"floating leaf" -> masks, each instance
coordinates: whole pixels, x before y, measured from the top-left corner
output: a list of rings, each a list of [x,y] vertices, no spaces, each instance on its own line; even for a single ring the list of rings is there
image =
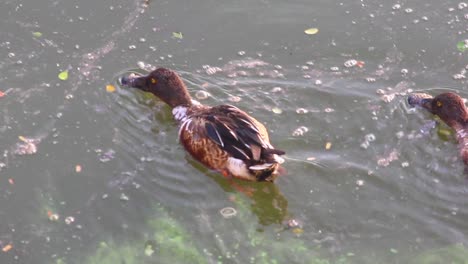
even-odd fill
[[[151,243],[147,243],[145,247],[145,248],[144,252],[146,256],[151,256],[153,255],[155,251],[154,252],[153,245]]]
[[[67,80],[69,76],[67,69],[66,71],[63,71],[59,73],[58,78],[63,81]]]
[[[466,49],[467,51],[467,46],[465,42],[466,41],[460,41],[457,43],[457,47],[460,52],[465,52]]]
[[[106,85],[106,91],[110,93],[115,92],[116,89],[115,86],[108,84],[110,85]]]
[[[7,245],[2,248],[2,250],[3,252],[7,252],[13,248],[14,247],[10,244]]]
[[[183,39],[183,35],[182,32],[173,32],[172,35],[173,38]]]
[[[38,38],[40,38],[43,34],[40,32],[34,32],[32,33],[33,37]]]
[[[310,35],[314,35],[318,33],[319,31],[319,29],[317,28],[308,28],[310,29],[306,29],[304,32],[305,34]]]
[[[280,108],[274,107],[273,109],[272,107],[272,112],[276,114],[281,114],[283,112]]]

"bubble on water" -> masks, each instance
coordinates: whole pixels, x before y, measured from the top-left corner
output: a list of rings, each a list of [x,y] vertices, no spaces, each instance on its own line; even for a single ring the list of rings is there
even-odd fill
[[[401,74],[405,75],[408,74],[409,70],[408,72],[408,69],[403,68],[402,70],[401,68]]]
[[[112,149],[110,149],[106,151],[106,152],[99,155],[99,160],[104,163],[105,163],[113,159],[115,155],[115,151]],[[96,150],[97,153],[99,153],[102,151],[100,150]]]
[[[428,21],[428,17],[426,16],[424,16],[420,18],[424,21]]]
[[[464,15],[464,18],[468,20],[468,13]]]
[[[15,53],[10,52],[9,54],[8,52],[8,57],[11,58],[15,57],[16,56]]]
[[[365,141],[361,143],[360,146],[361,148],[366,149],[368,148],[370,144],[368,143],[370,142]]]
[[[344,66],[348,68],[356,66],[358,62],[357,61],[357,60],[352,59],[347,61],[344,63]]]
[[[280,70],[284,68],[280,65],[275,65],[274,68],[278,70]]]
[[[400,139],[404,137],[404,132],[403,131],[399,131],[395,134],[398,139]]]
[[[361,186],[365,185],[364,184],[364,181],[362,180],[357,180],[356,183],[356,185]]]
[[[271,91],[271,92],[276,93],[282,92],[284,90],[280,87],[274,87]]]
[[[335,66],[331,67],[330,66],[330,70],[335,72],[339,71],[339,67]]]
[[[302,68],[300,69],[304,70],[308,70],[309,68],[309,67],[305,65],[300,67]]]
[[[396,4],[392,6],[392,9],[394,10],[398,10],[402,7],[401,6],[400,4]]]
[[[308,128],[304,126],[301,126],[299,127],[293,131],[292,135],[295,136],[302,136],[306,133],[308,132]]]
[[[71,216],[69,216],[64,219],[66,220],[64,220],[67,225],[68,225],[72,224],[75,220],[75,218]]]
[[[146,40],[145,38],[141,38],[140,37],[139,42],[143,43],[147,41]]]
[[[407,161],[403,162],[402,161],[401,166],[404,168],[409,167],[409,162],[405,162]]]
[[[309,79],[311,78],[311,76],[307,74],[302,76],[304,77],[302,78]]]
[[[463,74],[459,73],[458,74],[454,74],[453,77],[453,79],[458,80],[464,79],[467,77]]]
[[[322,81],[320,80],[316,80],[315,83],[315,85],[321,85],[322,83]]]
[[[230,207],[225,207],[220,210],[220,214],[225,218],[231,218],[237,215],[237,211],[234,208]]]
[[[372,77],[367,77],[366,80],[367,82],[372,83],[376,81],[376,79]]]
[[[205,91],[201,90],[199,92],[198,90],[195,94],[195,97],[200,100],[202,100],[207,99],[210,95],[211,94]]]
[[[206,74],[211,75],[215,74],[215,73],[223,71],[222,70],[222,69],[218,67],[212,67],[208,65],[204,65],[209,67],[204,68],[206,69],[205,70]]]
[[[310,66],[314,65],[314,62],[312,61],[307,61],[306,64]]]
[[[369,142],[372,142],[376,140],[376,138],[374,134],[369,134],[365,135],[365,140]]]
[[[119,199],[122,201],[129,201],[129,197],[124,193],[121,193]]]
[[[298,108],[297,110],[296,108],[296,113],[300,114],[304,114],[308,113],[308,110],[304,108]]]
[[[239,51],[237,54],[240,56],[243,56],[247,53],[244,51]]]
[[[325,107],[324,112],[329,113],[336,111],[332,108],[326,108]]]
[[[237,96],[231,96],[227,99],[232,102],[240,102],[241,101],[241,97]]]
[[[413,9],[411,8],[406,8],[405,11],[407,13],[412,13],[413,11]]]
[[[131,50],[135,50],[136,49],[136,45],[129,45],[128,49]]]
[[[460,2],[458,5],[458,9],[462,10],[463,9],[467,7],[468,7],[468,4],[464,2]]]

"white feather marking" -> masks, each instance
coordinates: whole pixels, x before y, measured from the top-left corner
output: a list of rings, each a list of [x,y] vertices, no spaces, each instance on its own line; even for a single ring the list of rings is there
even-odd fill
[[[243,156],[247,159],[251,159],[249,157],[245,152],[233,145],[232,147],[233,147],[237,150],[243,155],[245,155]]]
[[[187,117],[187,107],[183,106],[178,106],[174,108],[173,109],[172,111],[174,119],[179,122],[184,122]]]
[[[232,175],[243,178],[248,179],[252,179],[253,176],[250,173],[247,168],[245,164],[242,160],[230,157],[229,157],[227,161],[227,168]]]
[[[284,163],[285,160],[283,158],[276,154],[275,155],[274,153],[273,158],[276,162],[280,164]]]
[[[224,147],[224,143],[217,129],[215,127],[215,131],[217,135],[217,136],[222,147]]]
[[[179,129],[178,134],[179,140],[182,132],[182,130],[190,130],[190,127],[189,127],[192,121],[193,120],[189,118],[185,118],[185,119],[181,125]]]
[[[261,164],[250,166],[249,169],[254,170],[264,170],[269,168],[274,164],[268,163],[263,163],[265,164]]]

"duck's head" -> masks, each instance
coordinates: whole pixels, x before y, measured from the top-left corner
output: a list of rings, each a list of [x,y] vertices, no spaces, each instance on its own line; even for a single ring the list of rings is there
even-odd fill
[[[159,68],[144,76],[138,76],[134,74],[127,76],[125,76],[120,79],[120,83],[124,86],[136,88],[146,92],[150,92],[172,107],[182,105],[191,106],[191,98],[184,83],[178,74],[170,69],[163,68]]]
[[[420,106],[426,109],[433,114],[435,114],[449,126],[454,128],[461,127],[466,127],[468,123],[468,112],[463,100],[460,96],[452,92],[446,92],[448,93],[443,93],[433,98],[426,94],[418,94],[420,93],[413,94],[408,97],[408,103],[413,106]]]

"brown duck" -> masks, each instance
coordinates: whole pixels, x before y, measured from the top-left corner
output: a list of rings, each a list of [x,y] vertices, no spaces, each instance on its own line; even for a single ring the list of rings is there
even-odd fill
[[[449,126],[456,131],[456,137],[458,142],[460,154],[465,164],[465,174],[468,174],[468,110],[465,105],[463,99],[458,95],[452,92],[447,92],[434,97],[424,93],[419,93],[411,94],[408,98],[408,103],[412,106],[420,106],[426,109],[431,113],[438,116],[439,118]]]
[[[183,81],[176,72],[165,68],[159,68],[144,76],[129,75],[121,78],[122,85],[139,89],[153,94],[159,98],[171,107],[174,119],[179,123],[179,140],[187,151],[197,160],[209,168],[219,171],[226,177],[234,177],[252,181],[274,181],[278,175],[279,165],[285,160],[281,157],[285,152],[275,148],[271,145],[268,133],[264,125],[237,107],[230,105],[206,106],[192,100]]]

